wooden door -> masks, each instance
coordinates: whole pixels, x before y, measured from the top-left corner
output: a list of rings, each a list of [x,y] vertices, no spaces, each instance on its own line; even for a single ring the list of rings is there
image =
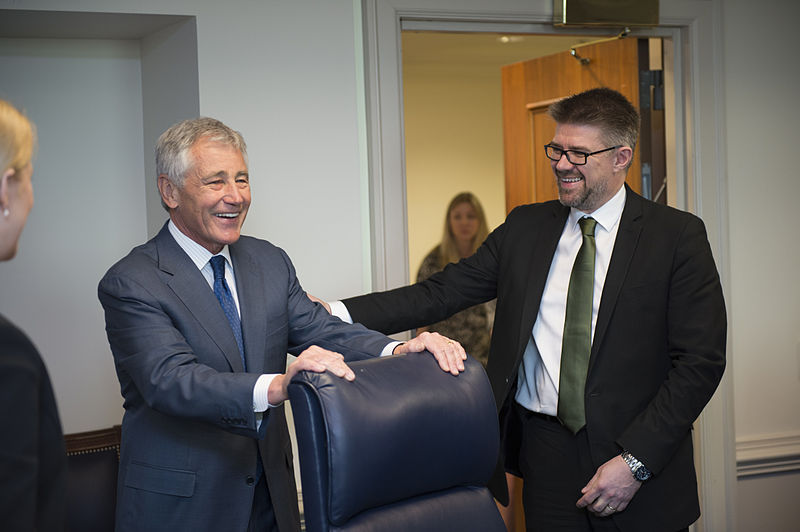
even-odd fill
[[[506,198],[507,213],[517,205],[554,199],[558,197],[556,185],[549,162],[545,156],[543,146],[552,140],[556,125],[546,114],[549,104],[564,97],[596,87],[607,87],[615,89],[627,97],[638,110],[639,106],[639,67],[637,39],[627,38],[580,47],[577,53],[588,62],[574,58],[569,51],[502,67],[502,84]],[[642,192],[640,150],[637,149],[626,180],[634,191]]]

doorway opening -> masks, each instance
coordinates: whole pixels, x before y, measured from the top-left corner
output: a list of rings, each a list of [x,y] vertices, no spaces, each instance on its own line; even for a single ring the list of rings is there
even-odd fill
[[[675,153],[673,137],[665,136],[673,101],[670,90],[672,77],[671,46],[662,46],[666,39],[629,37],[621,40],[635,59],[628,77],[634,81],[620,80],[618,63],[604,65],[595,48],[607,47],[618,48],[616,41],[593,45],[596,40],[615,36],[614,32],[570,35],[404,30],[401,34],[406,211],[408,242],[408,273],[413,280],[424,256],[439,243],[448,203],[457,193],[471,191],[482,203],[490,229],[497,227],[510,209],[519,204],[554,199],[555,187],[548,164],[543,163],[539,145],[550,140],[552,126],[544,112],[549,101],[592,86],[606,85],[621,91],[640,107],[642,131],[636,152],[638,160],[630,175],[634,190],[655,201],[675,203],[675,174],[666,169],[676,163],[667,159],[666,153]],[[526,87],[504,87],[504,78],[510,70],[533,76]],[[596,73],[600,67],[613,70],[616,75],[608,77]],[[565,69],[580,80],[562,81]],[[573,47],[580,47],[580,59],[569,53]],[[618,86],[636,83],[632,88]]]
[[[674,96],[664,90],[673,78],[672,61],[663,55],[671,50],[660,37],[627,37],[614,39],[614,35],[553,35],[420,31],[406,30],[401,33],[402,87],[408,268],[411,282],[424,269],[430,251],[440,244],[448,206],[453,198],[466,191],[474,194],[482,205],[490,231],[503,222],[507,213],[517,205],[557,199],[557,189],[542,146],[551,140],[555,125],[546,113],[550,102],[593,87],[606,86],[622,92],[639,110],[642,122],[634,160],[626,181],[635,192],[660,203],[676,202],[667,189],[675,190],[676,174],[667,172],[667,153],[675,154],[674,135],[667,140],[665,119],[674,113]],[[518,530],[525,529],[521,510],[521,480],[508,479],[513,504],[503,515]]]

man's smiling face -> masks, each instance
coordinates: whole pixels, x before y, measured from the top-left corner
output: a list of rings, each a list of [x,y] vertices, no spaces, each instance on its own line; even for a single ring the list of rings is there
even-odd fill
[[[550,161],[557,183],[560,201],[564,205],[588,214],[597,209],[613,197],[624,183],[627,168],[632,152],[630,147],[624,146],[619,148],[588,157],[585,165],[574,165],[568,161],[567,156],[562,156],[559,161]],[[608,143],[604,141],[601,129],[595,126],[574,124],[558,124],[551,144],[565,150],[573,150],[590,153],[608,148]]]
[[[248,169],[241,152],[235,147],[201,137],[190,150],[192,165],[187,172],[182,186],[174,186],[166,176],[159,176],[159,185],[164,201],[170,209],[171,219],[182,232],[214,254],[218,253],[227,244],[232,244],[238,240],[251,201]]]

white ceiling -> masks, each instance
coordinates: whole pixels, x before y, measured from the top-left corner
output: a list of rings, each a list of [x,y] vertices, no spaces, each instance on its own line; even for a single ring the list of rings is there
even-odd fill
[[[402,46],[403,64],[405,68],[435,68],[459,66],[469,66],[477,68],[497,67],[525,60],[566,51],[574,45],[592,41],[604,37],[595,35],[570,36],[558,35],[525,35],[482,33],[454,33],[419,31],[402,31]],[[616,35],[612,31],[609,36]]]

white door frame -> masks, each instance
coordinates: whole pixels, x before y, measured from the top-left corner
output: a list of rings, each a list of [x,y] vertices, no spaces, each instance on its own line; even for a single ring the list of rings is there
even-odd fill
[[[563,32],[552,27],[552,2],[548,0],[507,0],[492,3],[480,0],[361,0],[364,40],[372,268],[372,290],[385,289],[405,285],[409,282],[402,102],[401,26],[444,30],[549,33]],[[681,161],[674,173],[676,205],[704,219],[723,282],[723,288],[728,295],[729,266],[727,192],[722,76],[722,45],[720,0],[661,0],[660,5],[660,26],[639,34],[670,38],[673,44],[675,115],[671,117],[676,153],[672,160]],[[693,529],[700,531],[735,530],[735,502],[736,482],[733,413],[732,368],[730,363],[719,389],[696,425],[698,476],[703,516]]]

